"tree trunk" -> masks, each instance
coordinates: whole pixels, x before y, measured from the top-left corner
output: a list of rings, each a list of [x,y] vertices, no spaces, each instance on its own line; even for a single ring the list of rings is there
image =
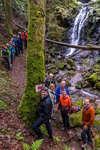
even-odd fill
[[[44,0],[29,0],[28,3],[28,40],[27,59],[27,81],[24,96],[23,94],[23,98],[18,108],[18,111],[19,113],[22,117],[25,122],[30,126],[35,122],[38,116],[38,104],[40,100],[40,92],[36,92],[36,85],[38,85],[42,83],[45,79],[45,67],[44,54],[44,50],[45,32],[45,5]]]
[[[5,17],[6,25],[8,36],[11,36],[13,33],[13,27],[12,14],[11,1],[12,0],[2,0],[4,1],[4,5]]]

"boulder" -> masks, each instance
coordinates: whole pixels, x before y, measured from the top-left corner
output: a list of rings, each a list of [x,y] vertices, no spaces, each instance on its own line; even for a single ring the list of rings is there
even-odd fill
[[[67,88],[69,86],[71,86],[71,84],[67,79],[66,84]]]
[[[87,82],[89,81],[84,81],[83,79],[82,83],[82,87],[85,88],[87,88],[92,86],[91,83]]]
[[[94,141],[95,139],[95,150],[99,150],[100,148],[100,135],[96,135],[98,136],[95,136]]]
[[[96,83],[98,81],[98,77],[97,73],[95,73],[91,75],[88,79],[89,82],[92,83]]]
[[[81,81],[77,81],[76,87],[77,89],[81,89],[82,85],[82,82]]]
[[[100,82],[99,82],[95,84],[96,89],[100,90]]]
[[[75,113],[71,114],[69,118],[71,126],[75,126],[73,127],[80,125],[81,120],[82,116],[82,110],[79,111]]]
[[[60,72],[56,69],[50,69],[49,72],[55,74],[59,73]]]
[[[72,105],[75,106],[82,108],[83,106],[83,99],[77,99],[75,103]]]
[[[76,67],[74,60],[70,59],[67,59],[67,63],[71,66],[72,66]]]
[[[98,104],[95,112],[95,114],[100,114],[100,106]]]

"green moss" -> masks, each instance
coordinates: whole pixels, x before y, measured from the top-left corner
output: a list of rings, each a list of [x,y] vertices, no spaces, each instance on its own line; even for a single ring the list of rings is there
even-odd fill
[[[0,109],[2,109],[6,110],[7,108],[7,106],[5,102],[1,100],[0,101]]]
[[[76,66],[74,60],[70,59],[67,59],[67,63],[71,66],[75,66],[74,67]]]
[[[77,89],[81,89],[82,83],[81,81],[77,81],[76,87]]]
[[[95,73],[91,75],[88,79],[88,80],[90,83],[94,83],[98,81],[98,77],[97,73]]]
[[[1,79],[0,77],[0,86],[2,86],[6,84],[7,82],[7,80],[6,79],[2,77]]]
[[[78,99],[73,105],[73,106],[77,106],[81,108],[83,107],[83,99]]]
[[[94,141],[95,139],[95,150],[100,150],[100,135],[96,135],[98,136],[95,136]]]
[[[100,90],[100,82],[99,82],[95,84],[96,89]]]
[[[55,74],[57,74],[59,71],[56,69],[50,69],[49,72]]]
[[[70,122],[72,126],[76,126],[80,125],[81,120],[82,116],[82,111],[83,110],[79,111],[76,113],[71,114],[69,118]]]
[[[59,69],[64,69],[65,68],[65,64],[60,62],[58,62],[58,64],[57,62],[55,66]]]
[[[36,6],[36,3],[34,1],[30,0],[28,2],[28,41],[27,56],[27,81],[24,95],[23,96],[22,100],[18,108],[18,112],[22,117],[23,120],[30,126],[37,120],[38,116],[38,104],[40,100],[40,92],[36,92],[36,85],[42,84],[45,79],[45,69],[44,50],[44,44],[45,26],[45,13],[42,12],[45,12],[44,5],[44,1],[40,0]]]
[[[69,81],[68,81],[66,81],[66,85],[67,87],[72,85],[71,84]]]
[[[70,70],[72,71],[68,71],[64,74],[67,75],[73,75],[74,73],[74,71]]]
[[[97,114],[93,124],[94,127],[100,127],[100,114],[98,114],[98,116]]]
[[[6,72],[7,71],[0,70],[0,74],[5,74]]]
[[[98,114],[100,114],[100,106],[97,106],[95,113]]]

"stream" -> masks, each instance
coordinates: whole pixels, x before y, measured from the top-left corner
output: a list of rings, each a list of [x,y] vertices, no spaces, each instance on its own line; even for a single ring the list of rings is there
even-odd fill
[[[91,9],[88,4],[83,4],[82,8],[80,9],[78,14],[75,18],[72,30],[72,33],[69,38],[70,38],[70,44],[75,45],[79,45],[81,42],[81,45],[85,45],[86,44],[84,40],[84,25],[87,19],[89,14],[89,10]],[[74,76],[69,80],[71,84],[71,87],[69,89],[71,92],[72,93],[79,96],[83,97],[83,99],[88,98],[93,99],[97,99],[99,98],[97,94],[97,93],[94,92],[89,89],[88,88],[83,90],[84,89],[76,89],[76,85],[77,81],[82,81],[83,78],[82,75],[83,70],[85,73],[85,69],[89,70],[93,65],[94,60],[90,58],[89,61],[90,62],[88,66],[85,67],[78,63],[76,59],[76,61],[77,71],[76,71]],[[70,56],[77,50],[74,48],[68,48],[66,52],[66,56],[64,57],[68,58],[68,56]],[[87,59],[89,54],[87,51],[85,54],[87,53]],[[81,54],[84,55],[84,54],[85,53]],[[80,59],[80,54],[79,57]]]

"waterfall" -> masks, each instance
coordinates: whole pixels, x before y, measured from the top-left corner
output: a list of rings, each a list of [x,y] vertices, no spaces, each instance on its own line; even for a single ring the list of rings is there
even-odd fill
[[[84,29],[84,24],[88,17],[89,12],[87,8],[88,8],[86,4],[86,7],[85,5],[81,8],[83,9],[80,9],[79,13],[76,17],[74,23],[73,30],[72,28],[71,42],[70,44],[74,45],[78,45],[80,41],[80,37],[82,29],[83,27]],[[69,53],[65,55],[68,56],[72,54],[73,54],[73,53],[75,50],[75,48],[70,48],[68,49]]]

